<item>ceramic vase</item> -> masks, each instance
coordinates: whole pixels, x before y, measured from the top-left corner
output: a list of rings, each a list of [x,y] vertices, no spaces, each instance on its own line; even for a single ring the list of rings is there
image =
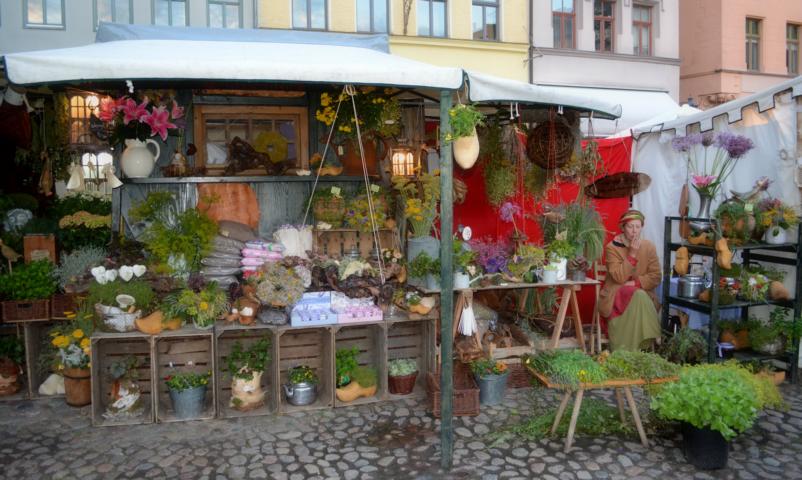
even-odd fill
[[[455,139],[453,143],[453,155],[456,162],[462,169],[469,169],[475,164],[479,156],[480,148],[478,136],[474,127],[472,135]]]
[[[766,243],[775,245],[782,244],[787,242],[787,235],[786,230],[778,227],[770,227],[766,232],[764,236]]]
[[[156,164],[156,160],[160,155],[160,148],[157,142],[151,139],[145,141],[141,141],[137,139],[125,139],[126,148],[122,155],[120,162],[121,167],[126,176],[130,178],[147,178],[152,172]],[[148,144],[152,144],[156,150],[155,156],[147,147]]]

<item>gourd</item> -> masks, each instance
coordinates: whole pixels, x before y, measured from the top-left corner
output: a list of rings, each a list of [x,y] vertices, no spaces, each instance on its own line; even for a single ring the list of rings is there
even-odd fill
[[[733,255],[728,246],[726,238],[720,238],[715,245],[715,249],[717,253],[717,263],[722,269],[729,270],[732,268],[731,261]]]
[[[705,233],[701,233],[696,236],[689,236],[688,241],[693,245],[703,245],[706,241],[706,235]]]
[[[687,247],[679,247],[676,252],[676,256],[674,268],[678,275],[684,275],[688,273],[689,261],[689,253]]]
[[[778,281],[772,281],[769,286],[769,298],[773,300],[789,300],[791,296],[790,293],[783,283]]]

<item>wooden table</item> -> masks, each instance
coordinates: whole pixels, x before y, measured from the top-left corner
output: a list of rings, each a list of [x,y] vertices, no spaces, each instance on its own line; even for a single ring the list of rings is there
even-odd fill
[[[574,324],[578,343],[584,352],[586,351],[583,330],[576,292],[586,285],[600,285],[599,281],[592,279],[587,279],[583,281],[563,281],[555,283],[509,283],[464,289],[454,289],[457,296],[454,309],[453,334],[456,339],[459,322],[464,304],[471,301],[474,292],[497,290],[508,290],[538,288],[562,288],[562,295],[550,344],[551,349],[557,348],[563,326],[570,306],[573,314]],[[475,332],[474,337],[477,346],[481,351],[482,345],[478,332]],[[440,294],[439,290],[423,290],[429,294]]]
[[[593,390],[614,389],[621,422],[625,423],[625,411],[622,390],[632,415],[636,428],[643,446],[648,447],[649,445],[631,389],[634,386],[643,386],[649,384],[658,384],[676,381],[679,377],[671,377],[656,379],[648,381],[642,379],[636,380],[609,380],[599,384],[580,383],[575,386],[553,384],[543,375],[530,366],[526,365],[531,374],[547,388],[564,390],[563,397],[557,411],[550,433],[555,434],[572,396],[576,394],[568,430],[564,446],[564,454],[569,451],[573,442],[578,417],[581,407],[585,391]]]

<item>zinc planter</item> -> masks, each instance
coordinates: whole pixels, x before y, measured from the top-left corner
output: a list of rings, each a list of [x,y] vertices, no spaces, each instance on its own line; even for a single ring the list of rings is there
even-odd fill
[[[305,382],[297,383],[284,384],[283,387],[286,399],[291,405],[300,406],[313,404],[317,398],[317,393],[316,384]]]
[[[187,419],[200,417],[204,410],[207,385],[203,385],[179,391],[173,390],[169,390],[169,394],[177,417],[183,419]]]
[[[506,391],[507,380],[509,375],[509,370],[503,374],[499,375],[485,375],[480,377],[478,376],[475,377],[480,389],[480,405],[496,405],[502,402]]]
[[[721,469],[727,467],[729,444],[719,432],[708,428],[699,429],[688,423],[682,423],[683,449],[686,460],[698,469],[709,470]]]

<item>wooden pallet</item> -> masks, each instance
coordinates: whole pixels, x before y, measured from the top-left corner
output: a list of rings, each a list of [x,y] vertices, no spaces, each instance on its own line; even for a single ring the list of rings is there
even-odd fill
[[[360,350],[357,359],[358,365],[373,368],[377,374],[377,389],[375,395],[368,397],[362,397],[350,402],[343,402],[335,397],[334,402],[335,407],[357,405],[376,402],[383,399],[387,391],[385,333],[382,324],[364,324],[362,325],[336,325],[332,327],[335,333],[335,351],[342,349],[348,349],[356,347]]]
[[[91,413],[93,426],[106,426],[154,423],[154,413],[152,389],[153,385],[152,365],[153,337],[139,332],[117,333],[106,333],[96,332],[91,338],[91,359],[92,396]],[[104,415],[111,400],[112,381],[108,373],[108,369],[111,364],[122,360],[131,355],[137,359],[136,378],[140,388],[144,410],[141,414],[135,417],[108,418]]]
[[[277,383],[273,375],[275,371],[273,367],[277,357],[277,347],[272,329],[268,325],[258,324],[252,326],[232,325],[226,325],[218,323],[215,329],[216,356],[215,367],[217,395],[216,394],[218,416],[227,418],[266,415],[276,411],[278,404],[278,394]],[[239,410],[230,406],[232,377],[231,372],[227,371],[227,359],[235,343],[239,341],[245,349],[265,336],[271,340],[270,355],[270,361],[261,379],[261,383],[265,396],[265,404],[261,407],[245,412]]]
[[[286,413],[329,408],[334,405],[334,360],[333,329],[328,326],[317,327],[297,329],[289,328],[277,329],[276,336],[276,341],[278,345],[277,361],[273,363],[275,378],[279,379],[276,389],[281,388],[281,384],[287,383],[288,379],[287,374],[288,370],[296,366],[305,365],[313,368],[319,380],[318,386],[317,399],[313,404],[302,406],[290,405],[282,391],[280,394],[279,413]]]
[[[313,230],[315,253],[324,254],[334,258],[341,258],[355,247],[358,249],[362,258],[370,258],[374,256],[375,252],[373,233],[360,231],[356,229],[340,228],[335,228],[327,230]],[[396,229],[381,228],[378,232],[380,249],[399,248],[398,234]]]

